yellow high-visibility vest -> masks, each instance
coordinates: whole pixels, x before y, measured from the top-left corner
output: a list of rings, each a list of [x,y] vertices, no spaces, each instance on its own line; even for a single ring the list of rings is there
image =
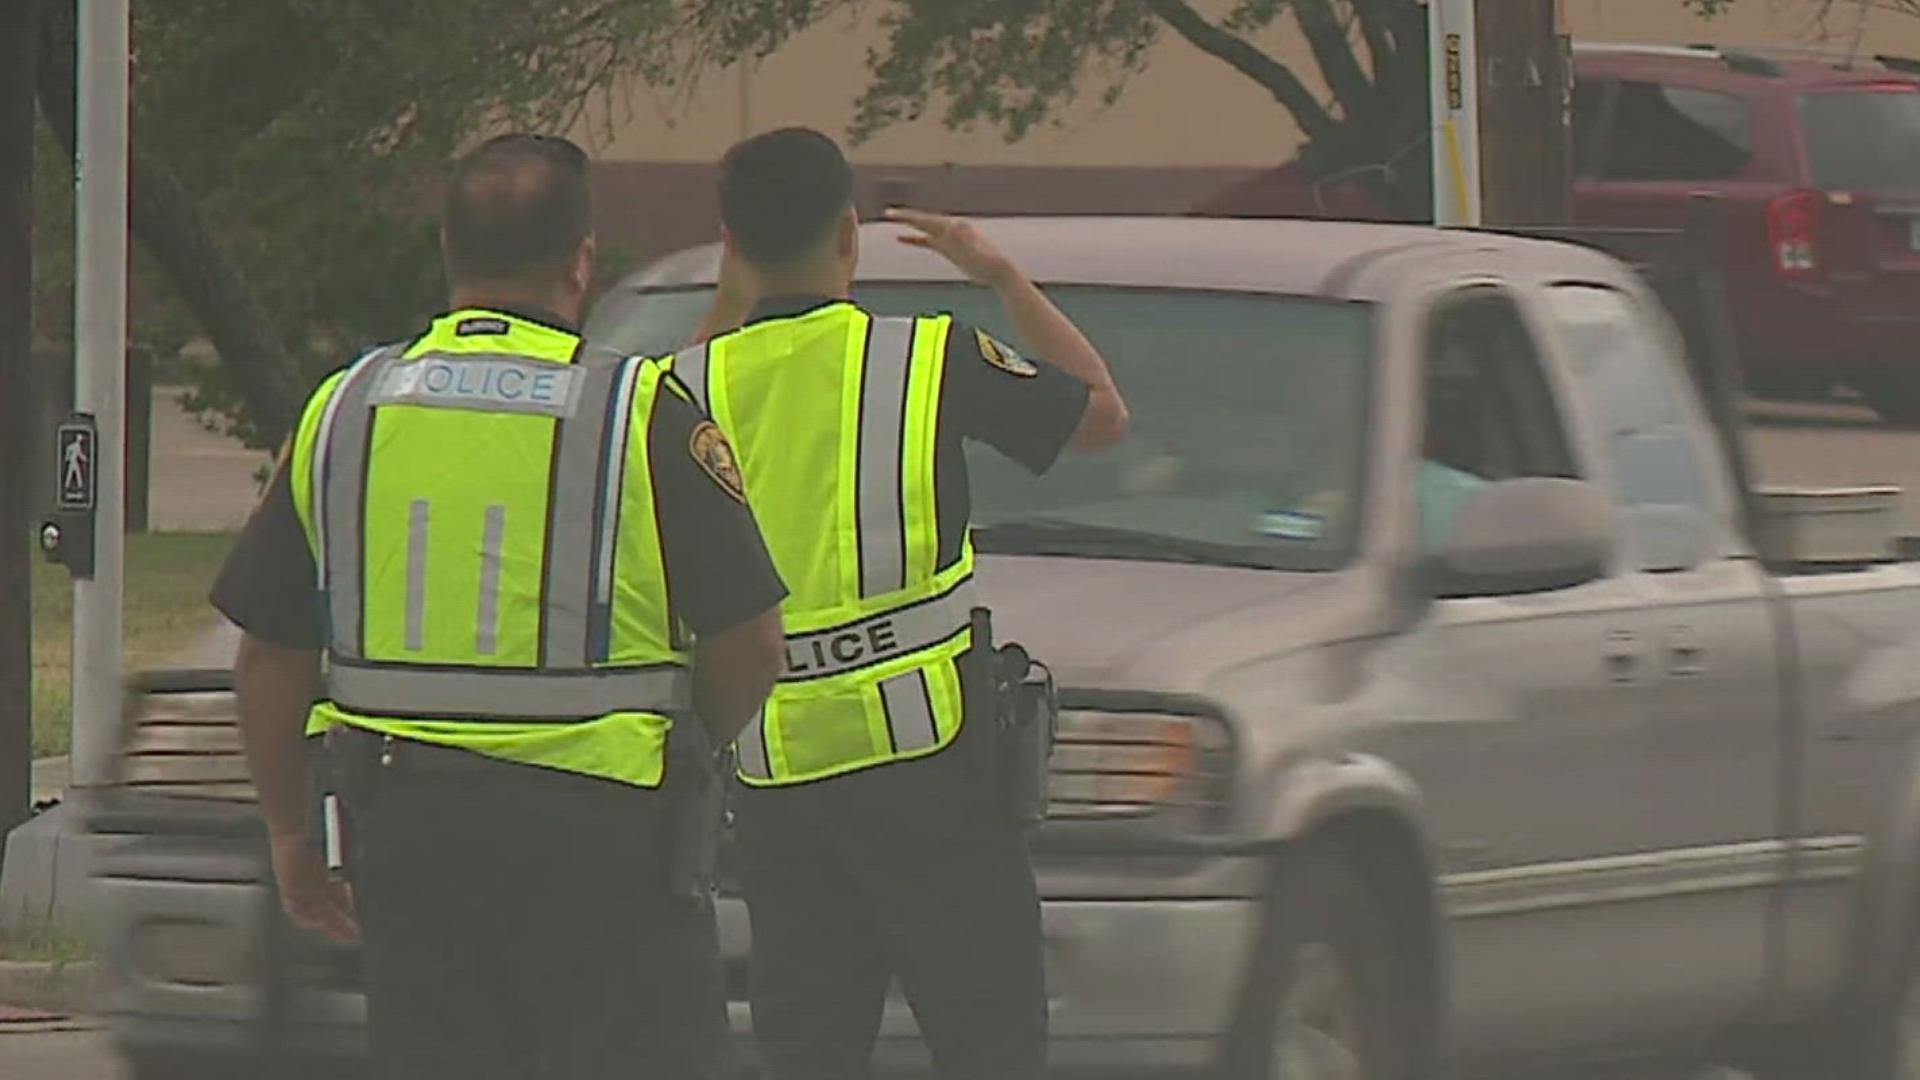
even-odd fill
[[[323,384],[304,409],[288,466],[294,502],[314,555],[327,623],[325,697],[310,714],[310,734],[339,723],[503,759],[651,787],[660,784],[670,715],[690,705],[689,661],[669,609],[649,468],[647,434],[655,396],[665,384],[659,363],[587,353],[575,334],[498,312],[466,309],[441,317],[415,342],[373,350]]]
[[[785,670],[759,718],[738,739],[741,778],[751,785],[772,786],[810,781],[935,752],[951,743],[964,721],[962,685],[956,661],[971,645],[973,549],[968,539],[951,565],[940,564],[935,462],[942,378],[951,318],[874,318],[850,303],[835,303],[792,317],[761,321],[675,356],[672,371],[728,435],[775,566],[791,591],[781,610],[787,633]]]

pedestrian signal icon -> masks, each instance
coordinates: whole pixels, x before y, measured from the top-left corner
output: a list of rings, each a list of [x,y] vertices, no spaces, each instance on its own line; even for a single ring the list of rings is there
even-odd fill
[[[94,509],[97,489],[97,433],[91,417],[81,417],[58,425],[56,436],[59,502],[59,508],[64,511],[89,511]]]

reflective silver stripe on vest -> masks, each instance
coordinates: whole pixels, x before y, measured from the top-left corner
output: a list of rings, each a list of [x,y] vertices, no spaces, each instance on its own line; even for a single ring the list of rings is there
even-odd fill
[[[406,570],[406,588],[404,626],[405,648],[413,653],[423,651],[426,604],[427,570],[431,505],[428,499],[415,499],[410,502]]]
[[[703,343],[684,350],[675,356],[672,367],[672,374],[684,385],[703,412],[711,412],[709,375],[710,367],[710,343]]]
[[[684,669],[670,666],[573,672],[549,672],[478,668],[447,669],[424,666],[370,666],[336,663],[330,666],[326,684],[329,699],[346,711],[372,717],[420,717],[458,721],[538,722],[543,721],[579,721],[618,712],[668,713],[687,709],[691,699],[690,676]]]
[[[939,743],[939,737],[925,669],[916,669],[881,682],[879,687],[894,753],[911,753],[931,749]]]
[[[346,373],[324,416],[315,451],[315,515],[321,526],[322,587],[327,603],[331,652],[338,657],[357,658],[363,656],[362,552],[363,530],[363,491],[374,412],[367,401],[383,370],[404,354],[405,345],[393,345],[368,356]]]
[[[636,357],[622,361],[616,373],[601,467],[604,471],[604,481],[600,496],[596,528],[593,601],[589,660],[602,663],[610,656],[612,629],[612,594],[622,496],[632,418],[632,403],[643,360]]]
[[[583,398],[584,369],[510,354],[464,354],[429,352],[389,366],[370,397],[372,406],[400,404],[490,412],[544,415],[562,419],[574,417]]]
[[[740,772],[746,776],[758,779],[772,779],[771,765],[765,740],[765,713],[764,706],[741,732],[736,741],[737,766]]]
[[[588,664],[588,632],[594,585],[593,548],[600,462],[608,420],[608,405],[621,365],[608,361],[604,355],[594,355],[580,360],[581,398],[585,406],[558,424],[549,495],[541,666],[576,669]]]
[[[873,597],[903,589],[907,582],[902,466],[909,380],[916,320],[907,318],[875,318],[870,320],[862,374],[857,460],[857,502],[862,596]]]
[[[502,504],[489,504],[484,513],[484,519],[476,612],[475,653],[481,656],[492,656],[497,653],[498,643],[499,604],[502,566],[506,528],[506,506]]]
[[[855,622],[823,630],[786,636],[786,667],[781,681],[799,681],[841,675],[932,647],[954,637],[969,625],[972,608],[978,606],[978,597],[970,578],[940,596]]]

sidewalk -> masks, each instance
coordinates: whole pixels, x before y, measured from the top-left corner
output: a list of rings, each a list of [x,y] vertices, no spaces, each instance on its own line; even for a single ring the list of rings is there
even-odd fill
[[[272,465],[271,455],[247,448],[226,436],[208,431],[179,404],[183,389],[157,387],[153,396],[151,450],[149,525],[155,531],[220,531],[240,528],[257,502],[260,489],[254,475]]]

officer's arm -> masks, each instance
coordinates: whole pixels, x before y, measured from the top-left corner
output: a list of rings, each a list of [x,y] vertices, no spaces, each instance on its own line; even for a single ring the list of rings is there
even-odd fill
[[[977,282],[993,289],[1023,345],[1088,386],[1088,402],[1068,445],[1077,450],[1099,450],[1119,442],[1127,432],[1131,417],[1104,358],[1072,321],[1006,256],[970,222],[962,218],[898,208],[886,210],[886,218],[915,230],[899,238],[904,243],[937,251]]]
[[[703,635],[696,645],[694,657],[694,690],[696,710],[718,746],[731,743],[758,712],[775,682],[783,662],[783,630],[778,606],[720,632]]]
[[[656,400],[649,427],[650,465],[666,572],[676,613],[694,632],[694,703],[699,716],[720,745],[730,742],[761,707],[784,663],[784,646],[778,605],[787,596],[747,502],[738,465],[728,440],[672,382],[665,382]]]
[[[319,689],[320,657],[316,650],[279,646],[250,634],[243,634],[235,663],[234,676],[240,729],[246,757],[257,790],[262,813],[274,838],[304,838],[308,828],[309,767],[304,726]]]
[[[285,454],[267,491],[223,565],[209,597],[214,607],[244,632],[234,668],[242,737],[266,821],[276,837],[298,838],[307,830],[305,720],[318,691],[320,655],[324,647],[323,620],[312,553],[295,508]]]
[[[1131,416],[1104,358],[1076,325],[1017,267],[1009,263],[991,284],[1020,340],[1058,368],[1088,384],[1088,403],[1068,444],[1074,450],[1094,451],[1113,446],[1126,436]]]

